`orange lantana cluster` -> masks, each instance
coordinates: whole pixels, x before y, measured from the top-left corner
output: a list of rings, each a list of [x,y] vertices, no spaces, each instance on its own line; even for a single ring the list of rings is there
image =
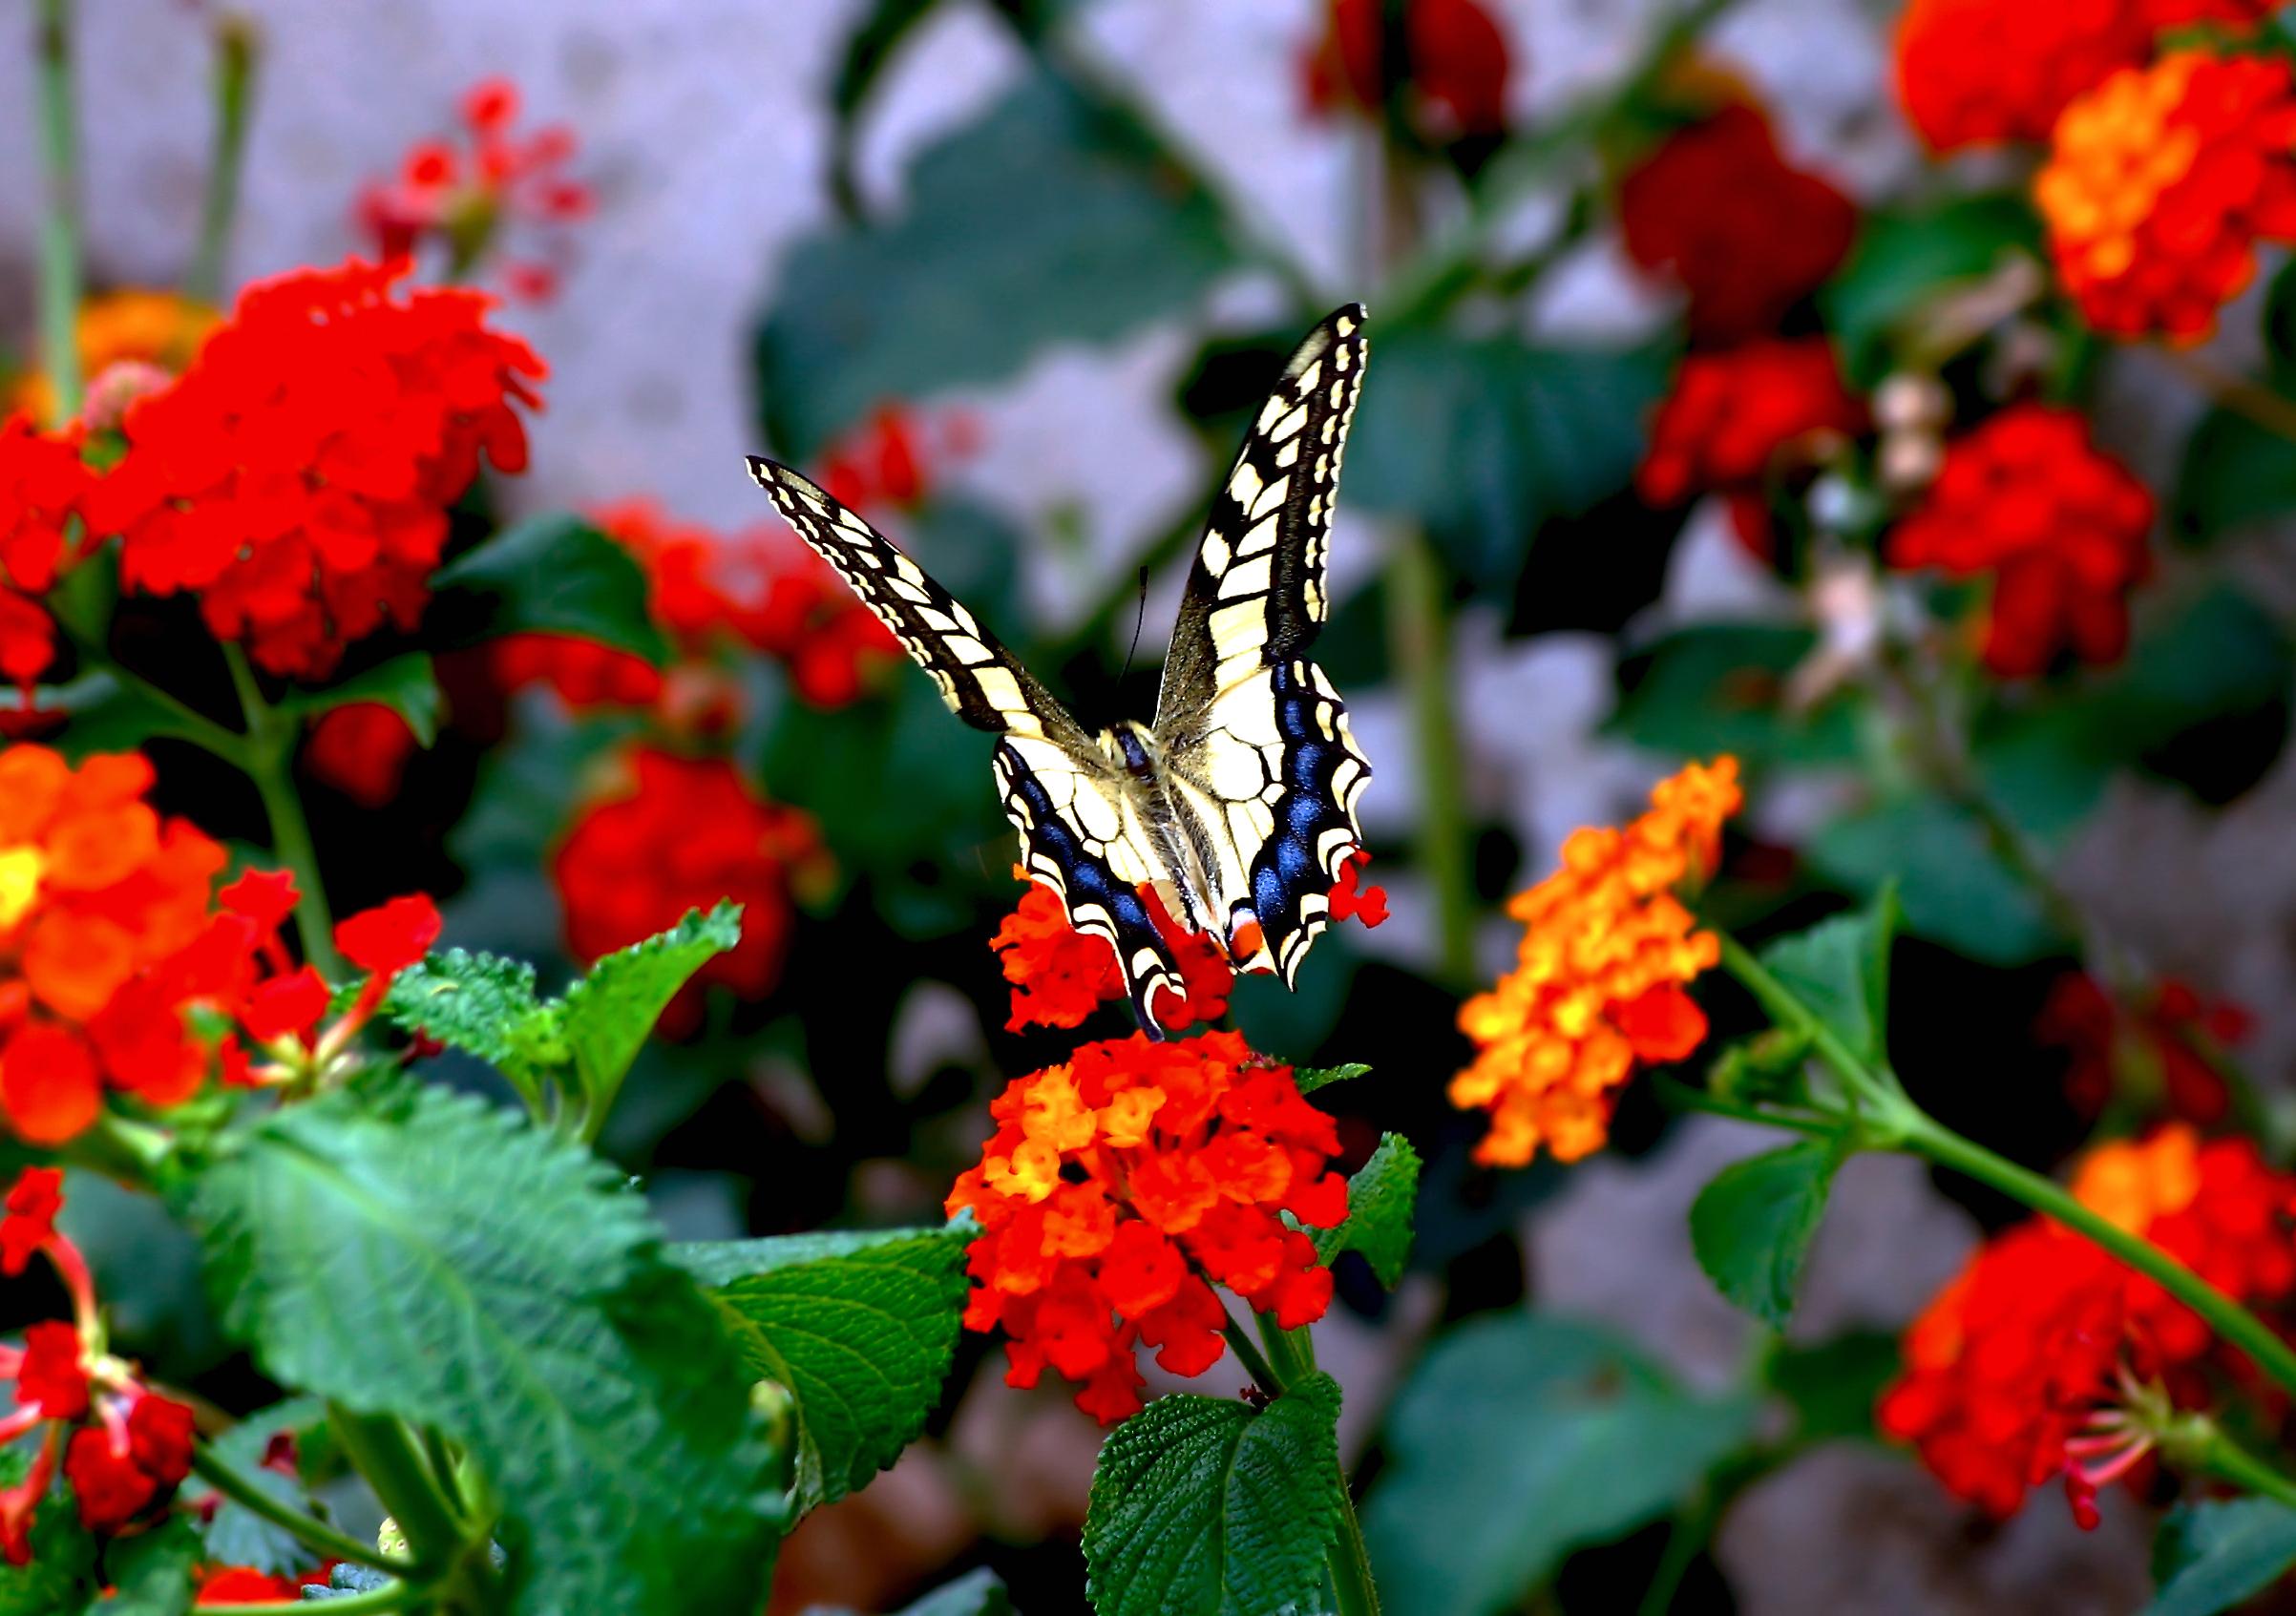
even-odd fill
[[[984,1229],[969,1249],[974,1287],[965,1320],[971,1329],[1007,1331],[1010,1385],[1034,1386],[1046,1364],[1080,1385],[1078,1406],[1110,1423],[1142,1407],[1135,1343],[1155,1345],[1160,1365],[1183,1376],[1202,1374],[1221,1358],[1228,1313],[1211,1287],[1221,1284],[1289,1330],[1321,1317],[1333,1291],[1311,1237],[1284,1220],[1329,1229],[1347,1217],[1347,1183],[1327,1165],[1339,1147],[1335,1121],[1301,1098],[1290,1067],[1259,1060],[1234,1032],[1211,1032],[1160,1044],[1142,1036],[1083,1044],[1068,1061],[1014,1081],[990,1108],[1000,1128],[947,1198],[950,1214],[971,1210]]]
[[[2255,273],[2259,241],[2296,241],[2296,86],[2285,59],[2226,57],[2182,50],[2148,67],[2124,69],[2069,105],[2056,124],[2052,159],[2035,180],[2035,199],[2046,220],[2058,275],[2090,325],[2109,334],[2199,341],[2212,332],[2219,308],[2245,286]]]
[[[1719,958],[1716,934],[1698,930],[1675,890],[1711,874],[1717,861],[1721,822],[1742,803],[1736,760],[1726,755],[1709,766],[1692,764],[1653,789],[1653,808],[1625,828],[1581,828],[1564,842],[1561,870],[1512,900],[1508,913],[1527,926],[1517,968],[1461,1007],[1460,1026],[1480,1047],[1474,1062],[1453,1079],[1448,1092],[1454,1105],[1488,1111],[1491,1130],[1474,1152],[1480,1163],[1525,1165],[1543,1145],[1561,1161],[1576,1160],[1603,1144],[1616,1092],[1640,1060],[1677,1060],[1695,1049],[1706,1032],[1705,1018],[1682,988]]]

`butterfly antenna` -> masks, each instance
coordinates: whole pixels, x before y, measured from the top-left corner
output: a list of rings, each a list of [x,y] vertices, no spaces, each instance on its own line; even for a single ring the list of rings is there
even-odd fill
[[[1143,626],[1149,578],[1149,569],[1144,565],[1138,569],[1137,577],[1139,593],[1134,629],[1119,681],[1119,689],[1128,675]]]

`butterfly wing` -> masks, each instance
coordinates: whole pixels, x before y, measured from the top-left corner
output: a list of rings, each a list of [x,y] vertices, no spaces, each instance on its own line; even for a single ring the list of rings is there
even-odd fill
[[[1156,723],[1171,790],[1216,892],[1232,953],[1251,955],[1249,923],[1256,921],[1263,945],[1289,984],[1316,935],[1328,924],[1328,893],[1360,839],[1354,808],[1372,771],[1350,733],[1345,704],[1307,653],[1327,617],[1326,550],[1345,439],[1367,357],[1362,307],[1352,304],[1329,315],[1302,343],[1257,417],[1211,512],[1190,571],[1162,682]]]
[[[1075,928],[1104,937],[1115,948],[1140,1023],[1155,1031],[1148,1007],[1159,990],[1185,991],[1178,968],[1139,893],[1140,885],[1159,878],[1163,861],[1141,816],[1130,779],[1111,765],[1074,718],[966,608],[879,532],[811,481],[775,463],[750,456],[749,470],[800,537],[830,563],[935,682],[947,706],[968,724],[1001,736],[992,763],[1004,808],[1021,833],[1024,866],[1061,893]]]

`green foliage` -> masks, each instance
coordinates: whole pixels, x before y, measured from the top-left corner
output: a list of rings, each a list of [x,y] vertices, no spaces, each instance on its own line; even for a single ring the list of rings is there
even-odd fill
[[[199,740],[205,732],[200,724],[155,697],[146,686],[107,669],[94,667],[61,685],[39,686],[35,704],[39,712],[65,714],[70,721],[53,744],[75,760],[93,753],[134,749],[151,739]],[[24,708],[20,692],[0,690],[0,714],[17,713]]]
[[[2187,439],[2168,508],[2169,532],[2187,544],[2205,544],[2236,530],[2282,516],[2296,508],[2296,444],[2239,412],[2220,406],[2203,415]]]
[[[626,548],[580,517],[561,513],[537,515],[513,525],[443,566],[431,579],[434,595],[425,625],[433,643],[443,648],[469,645],[516,633],[557,633],[593,640],[662,663],[668,655],[667,642],[646,611],[650,587],[642,567]]]
[[[1846,764],[1857,756],[1858,740],[1852,708],[1835,700],[1801,715],[1785,711],[1782,696],[1785,679],[1816,647],[1815,634],[1800,627],[1747,623],[1717,623],[1693,626],[1666,635],[1622,661],[1619,672],[1620,697],[1605,729],[1645,747],[1675,756],[1707,756],[1726,750],[1750,766]]]
[[[395,1024],[472,1055],[508,1073],[522,1075],[560,1063],[565,1056],[553,1048],[558,1030],[556,1007],[544,1005],[536,995],[534,967],[526,962],[457,948],[432,955],[401,972],[392,982],[381,1013]]]
[[[2152,1569],[2158,1591],[2145,1616],[2210,1616],[2243,1604],[2271,1585],[2296,1565],[2296,1509],[2264,1497],[2183,1504],[2164,1518],[2155,1540]]]
[[[1761,952],[1760,963],[1786,987],[1854,1054],[1869,1063],[1885,1064],[1890,955],[1901,914],[1895,883],[1885,883],[1867,912],[1831,916],[1805,931],[1772,943]]]
[[[1806,850],[1813,865],[1855,892],[1877,892],[1901,878],[1904,917],[1907,931],[1953,949],[1981,963],[2008,966],[2029,963],[2057,951],[2064,941],[2045,916],[2033,891],[2003,864],[1979,822],[1967,810],[1936,795],[1911,791],[1885,798],[1861,812],[1842,816],[1821,829]]]
[[[1003,1584],[990,1569],[979,1568],[928,1594],[905,1607],[899,1616],[1013,1616],[1013,1607]]]
[[[966,1248],[977,1230],[967,1223],[941,1228],[803,1235],[678,1247],[671,1257],[742,1323],[737,1335],[749,1375],[783,1384],[795,1397],[801,1437],[795,1487],[801,1508],[834,1501],[864,1484],[917,1435],[939,1396],[960,1329]]]
[[[513,1553],[511,1610],[755,1607],[779,1508],[761,1483],[765,1456],[748,1418],[742,1361],[717,1310],[662,1256],[648,1211],[609,1168],[563,1141],[469,1097],[396,1081],[286,1107],[221,1144],[215,1162],[176,1187],[179,1209],[206,1246],[208,1280],[229,1329],[271,1376],[361,1414],[396,1416],[461,1441],[503,1505],[498,1534]]]
[[[1413,1216],[1422,1164],[1416,1150],[1402,1134],[1385,1133],[1372,1155],[1349,1180],[1349,1216],[1338,1228],[1313,1231],[1319,1261],[1329,1265],[1342,1250],[1361,1251],[1383,1285],[1391,1289],[1400,1282],[1409,1257],[1413,1229]]]
[[[1876,385],[1900,358],[1899,341],[1921,327],[1923,314],[1936,300],[1989,276],[2012,255],[2039,256],[2038,224],[2029,200],[2021,195],[1991,194],[1961,197],[1915,210],[1867,212],[1851,257],[1821,296],[1827,325],[1839,342],[1845,375],[1860,388]]]
[[[1782,1342],[1768,1363],[1767,1384],[1795,1411],[1797,1438],[1805,1441],[1875,1438],[1874,1411],[1884,1390],[1899,1375],[1902,1361],[1898,1337],[1887,1333],[1860,1331],[1808,1346]]]
[[[600,958],[585,976],[572,985],[559,1004],[558,1033],[574,1067],[579,1093],[600,1113],[611,1101],[656,1021],[677,993],[708,959],[738,945],[741,934],[739,906],[722,901],[706,915],[690,911],[673,929]]]
[[[1374,359],[1347,451],[1346,497],[1354,508],[1409,517],[1422,524],[1461,575],[1493,589],[1512,582],[1537,528],[1550,516],[1580,514],[1626,486],[1642,452],[1645,418],[1666,386],[1668,364],[1658,350],[1586,351],[1535,348],[1511,336],[1465,337],[1445,329],[1411,325],[1384,332],[1374,327]]]
[[[0,1616],[51,1616],[82,1610],[98,1590],[95,1540],[81,1525],[70,1496],[53,1486],[36,1510],[29,1534],[31,1558],[23,1567],[0,1562]],[[27,1444],[18,1443],[0,1448],[0,1484],[19,1485],[29,1470],[32,1456]]]
[[[1292,1387],[1261,1411],[1238,1399],[1181,1395],[1162,1396],[1116,1428],[1103,1447],[1093,1482],[1084,1536],[1088,1595],[1097,1616],[1266,1616],[1274,1611],[1319,1609],[1325,1549],[1336,1532],[1342,1502],[1336,1437],[1341,1392],[1329,1375],[1316,1375]]]
[[[1323,1068],[1298,1067],[1294,1068],[1295,1083],[1303,1097],[1332,1083],[1355,1080],[1368,1074],[1372,1069],[1367,1063],[1350,1062]]]
[[[1807,1140],[1732,1164],[1703,1187],[1690,1210],[1690,1231],[1694,1252],[1701,1267],[1724,1296],[1774,1328],[1783,1328],[1792,1312],[1801,1269],[1823,1214],[1832,1180],[1844,1155],[1840,1146],[1828,1141]]]
[[[185,1517],[179,1515],[154,1530],[113,1542],[105,1550],[103,1570],[114,1590],[90,1606],[91,1616],[181,1616],[192,1607],[194,1571],[202,1557],[201,1540]]]
[[[811,460],[830,438],[885,400],[923,398],[953,386],[1002,380],[1048,343],[1108,344],[1194,303],[1238,262],[1216,200],[1173,165],[1135,124],[1043,71],[1032,71],[983,115],[925,150],[907,178],[908,209],[896,220],[841,227],[800,242],[783,263],[773,305],[757,332],[753,354],[768,435],[783,456]]]
[[[1744,1398],[1707,1399],[1693,1396],[1623,1343],[1589,1326],[1531,1312],[1467,1322],[1433,1347],[1399,1397],[1386,1425],[1387,1468],[1372,1493],[1364,1524],[1380,1588],[1391,1616],[1476,1616],[1514,1608],[1576,1547],[1612,1540],[1673,1508],[1749,1436],[1755,1408]]]
[[[262,1464],[272,1438],[283,1433],[305,1434],[324,1425],[325,1407],[318,1399],[304,1397],[282,1402],[242,1421],[212,1443],[218,1459],[280,1502],[308,1512],[311,1502],[296,1480]],[[228,1500],[221,1502],[205,1529],[203,1559],[210,1564],[249,1566],[269,1575],[289,1575],[310,1568],[311,1553],[291,1534],[242,1504]]]
[[[443,702],[430,654],[413,652],[390,659],[323,689],[292,689],[278,703],[276,710],[302,719],[310,719],[341,705],[361,703],[381,703],[402,716],[421,745],[428,747],[435,741]]]

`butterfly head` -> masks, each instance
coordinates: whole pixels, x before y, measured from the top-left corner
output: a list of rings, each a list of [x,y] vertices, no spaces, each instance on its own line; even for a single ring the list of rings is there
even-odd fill
[[[1109,761],[1137,780],[1148,780],[1155,774],[1155,759],[1159,748],[1152,733],[1147,726],[1127,721],[1103,732],[1101,744]]]

